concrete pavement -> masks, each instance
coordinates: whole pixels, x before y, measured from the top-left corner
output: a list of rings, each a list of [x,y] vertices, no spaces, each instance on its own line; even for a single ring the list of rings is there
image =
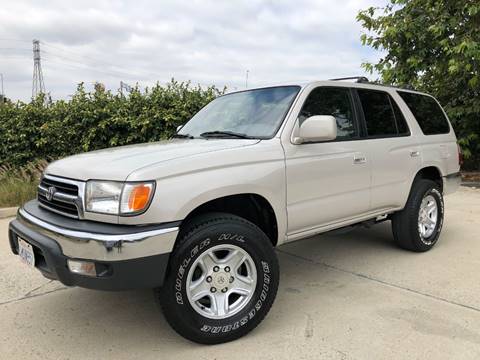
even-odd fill
[[[276,302],[264,322],[246,337],[231,343],[214,346],[202,346],[186,341],[171,330],[155,305],[150,290],[112,293],[65,287],[58,283],[47,280],[34,270],[29,269],[10,253],[6,233],[8,218],[0,221],[0,359],[42,358],[50,359],[334,359],[480,359],[480,191],[464,187],[460,192],[446,198],[446,220],[440,241],[432,251],[422,254],[410,253],[399,249],[393,245],[389,222],[366,229],[356,229],[347,233],[329,234],[286,245],[278,249],[281,269],[281,282]]]

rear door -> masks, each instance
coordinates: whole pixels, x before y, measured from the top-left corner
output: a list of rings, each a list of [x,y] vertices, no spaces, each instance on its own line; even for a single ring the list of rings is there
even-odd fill
[[[434,166],[441,169],[443,175],[459,172],[458,153],[456,139],[454,132],[450,125],[447,117],[440,105],[433,97],[424,94],[405,91],[398,91],[399,95],[409,108],[416,120],[422,133],[420,143],[421,145],[422,159],[424,166]]]
[[[370,159],[372,164],[371,201],[371,211],[379,211],[402,207],[408,195],[413,174],[417,171],[421,162],[420,150],[418,144],[418,139],[412,135],[406,120],[394,98],[387,91],[358,88],[355,91],[363,123],[365,143],[369,146]]]

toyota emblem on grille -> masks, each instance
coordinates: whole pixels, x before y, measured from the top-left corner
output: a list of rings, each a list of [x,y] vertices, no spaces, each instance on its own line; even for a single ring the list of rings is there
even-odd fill
[[[49,187],[45,195],[47,200],[50,201],[52,200],[54,195],[56,191],[56,188],[52,186],[53,187]]]

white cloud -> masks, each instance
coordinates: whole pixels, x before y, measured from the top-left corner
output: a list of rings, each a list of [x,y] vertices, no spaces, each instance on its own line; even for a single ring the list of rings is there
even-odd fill
[[[338,1],[323,0],[273,1],[210,1],[206,0],[176,1],[67,1],[20,1],[4,3],[0,9],[0,71],[4,74],[6,95],[14,99],[28,99],[31,92],[32,61],[31,39],[41,39],[45,83],[54,98],[65,98],[75,90],[76,83],[83,82],[90,85],[96,81],[104,82],[108,88],[117,89],[121,80],[146,86],[159,81],[164,83],[172,77],[205,85],[214,84],[220,87],[239,88],[244,86],[246,69],[250,70],[249,83],[252,86],[285,81],[323,79],[331,77],[364,74],[360,66],[363,61],[377,58],[378,54],[360,46],[361,28],[354,18],[359,10],[385,1],[379,0],[360,0]]]

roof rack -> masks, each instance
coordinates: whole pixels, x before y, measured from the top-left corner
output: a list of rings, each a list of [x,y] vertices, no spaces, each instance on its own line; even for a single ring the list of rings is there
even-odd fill
[[[409,84],[399,85],[381,84],[375,84],[377,85],[398,89],[405,90],[409,90],[416,91],[416,90],[413,85]]]
[[[369,79],[364,76],[355,76],[353,77],[348,77],[338,78],[330,79],[330,81],[334,81],[349,80],[357,80],[354,82],[359,83],[369,83]]]
[[[361,76],[357,76],[353,77],[346,77],[342,78],[328,79],[331,81],[352,80],[357,80],[354,82],[359,83],[369,83],[373,85],[375,85],[394,88],[407,90],[411,90],[416,91],[416,90],[413,85],[409,84],[399,85],[395,85],[385,84],[374,82],[370,82],[367,77]]]

